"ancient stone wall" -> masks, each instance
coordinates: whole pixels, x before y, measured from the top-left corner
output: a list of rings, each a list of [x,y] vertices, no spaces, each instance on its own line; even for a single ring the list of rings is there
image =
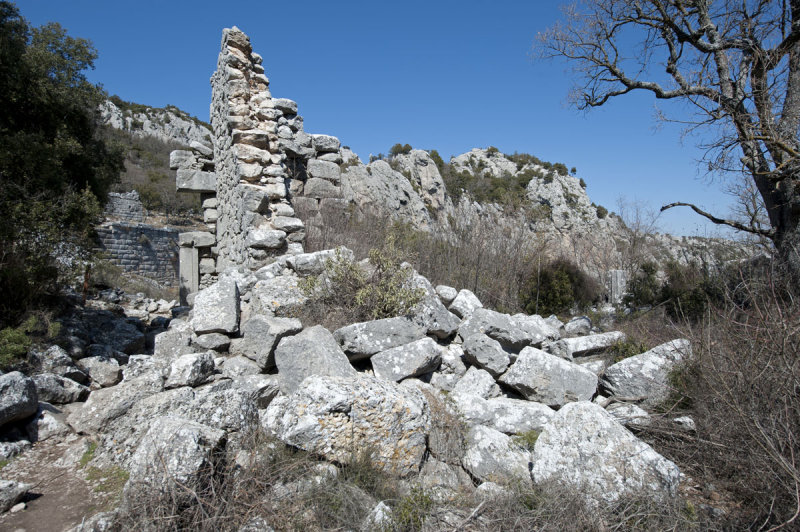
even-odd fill
[[[145,213],[143,205],[140,200],[138,192],[133,191],[122,193],[109,193],[104,214],[108,217],[131,222],[143,222],[145,217]]]
[[[106,253],[110,261],[126,271],[136,273],[169,286],[174,285],[178,279],[178,233],[175,229],[153,227],[148,225],[120,222],[107,222],[97,228],[99,250]]]

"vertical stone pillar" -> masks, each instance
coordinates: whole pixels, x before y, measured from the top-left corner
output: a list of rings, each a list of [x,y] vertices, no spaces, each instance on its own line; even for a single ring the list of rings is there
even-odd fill
[[[199,256],[198,249],[194,247],[180,247],[179,250],[179,275],[180,283],[179,287],[180,301],[181,305],[189,305],[193,295],[196,294],[199,288]]]

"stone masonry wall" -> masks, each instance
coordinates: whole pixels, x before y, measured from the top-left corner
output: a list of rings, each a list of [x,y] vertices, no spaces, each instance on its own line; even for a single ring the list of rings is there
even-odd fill
[[[107,253],[109,260],[126,271],[133,272],[167,285],[174,285],[178,278],[178,230],[154,227],[144,224],[120,223],[110,222],[97,227],[99,249]]]

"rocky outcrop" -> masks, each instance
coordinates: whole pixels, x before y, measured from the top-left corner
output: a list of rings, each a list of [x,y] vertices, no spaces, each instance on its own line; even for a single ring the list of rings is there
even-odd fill
[[[187,146],[194,142],[206,145],[211,142],[211,132],[209,128],[184,112],[174,107],[162,108],[154,108],[146,107],[142,110],[120,106],[108,99],[99,108],[101,121],[108,126],[125,131],[134,136],[141,137],[154,137],[166,143],[178,143]]]

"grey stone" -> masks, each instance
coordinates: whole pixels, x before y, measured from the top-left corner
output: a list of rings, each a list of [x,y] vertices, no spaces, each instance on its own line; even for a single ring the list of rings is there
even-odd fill
[[[301,322],[294,318],[281,318],[259,315],[254,315],[241,326],[241,337],[233,340],[230,347],[230,353],[243,355],[257,363],[261,370],[265,370],[275,366],[274,353],[275,347],[281,338],[300,332],[302,328]]]
[[[281,230],[274,229],[270,229],[266,227],[251,227],[248,232],[245,244],[249,247],[257,249],[274,249],[282,247],[286,241],[286,232]]]
[[[204,156],[209,157],[213,156],[213,148],[195,140],[190,142],[189,147],[193,150]]]
[[[199,170],[187,169],[178,169],[176,175],[176,190],[180,192],[184,191],[193,192],[207,192],[211,193],[216,191],[216,174]]]
[[[225,432],[184,418],[173,416],[163,416],[154,421],[130,461],[129,470],[130,476],[123,493],[123,503],[134,503],[136,498],[146,494],[159,493],[169,493],[180,499],[191,500],[191,493],[195,490],[202,491],[219,466],[218,461],[225,444]]]
[[[354,361],[369,357],[377,353],[424,338],[427,330],[406,317],[394,317],[365,322],[357,323],[340,328],[334,332],[334,336],[350,360]]]
[[[502,383],[512,388],[529,400],[540,402],[552,407],[561,406],[568,402],[575,401],[587,401],[591,399],[597,388],[597,376],[591,372],[577,365],[535,348],[527,347],[521,351],[516,361],[498,380]]]
[[[576,356],[584,356],[608,349],[618,342],[624,341],[626,337],[624,333],[617,331],[612,332],[562,339],[553,343],[548,346],[548,350],[553,354],[567,360],[571,360]]]
[[[18,371],[14,371],[0,376],[0,427],[10,422],[24,419],[35,414],[38,408],[38,396],[35,382]]]
[[[44,441],[53,437],[69,434],[71,430],[66,424],[66,417],[62,412],[46,402],[41,402],[37,412],[25,428],[29,439],[33,442],[39,442]]]
[[[45,373],[32,376],[36,388],[39,401],[43,401],[48,403],[61,404],[70,403],[78,401],[83,401],[89,396],[89,388],[78,383],[70,379],[50,373]]]
[[[105,387],[114,386],[122,380],[122,371],[118,362],[114,358],[100,357],[88,357],[78,361],[78,365],[88,374],[92,382],[101,387]]]
[[[284,275],[279,277],[258,281],[252,289],[250,315],[262,314],[269,315],[292,314],[301,309],[307,299],[303,294],[298,285],[298,278],[290,275]]]
[[[312,135],[314,149],[318,152],[337,152],[340,148],[340,142],[338,138],[332,136],[319,134]]]
[[[211,350],[221,352],[223,352],[227,350],[231,343],[231,339],[227,335],[219,333],[211,333],[207,334],[203,334],[198,336],[192,340],[192,345],[204,350]]]
[[[487,371],[473,367],[470,367],[454,387],[451,393],[456,394],[462,393],[476,395],[485,399],[493,397],[497,397],[501,394],[500,389],[494,379]]]
[[[422,289],[424,293],[422,300],[412,309],[413,316],[413,320],[425,328],[428,334],[440,339],[446,339],[452,336],[456,331],[460,322],[459,318],[448,310],[442,303],[430,282],[424,277],[414,272],[412,279],[412,285],[416,288]]]
[[[72,380],[79,383],[84,383],[88,382],[88,376],[76,366],[72,359],[63,348],[57,345],[53,345],[43,352],[33,349],[30,355],[32,363],[40,369],[44,373],[49,373]]]
[[[304,330],[298,334],[281,339],[275,350],[275,360],[279,373],[281,390],[286,394],[290,394],[296,391],[305,378],[314,375],[345,377],[354,376],[356,372],[341,349],[332,334],[323,327],[318,325]]]
[[[307,165],[307,172],[310,177],[324,179],[338,185],[341,180],[341,171],[338,165],[332,162],[315,159],[311,159]]]
[[[223,375],[227,377],[232,378],[248,375],[256,375],[261,373],[262,369],[260,365],[252,360],[244,356],[233,356],[235,357],[228,358],[223,362],[222,371]]]
[[[518,327],[516,322],[509,315],[483,308],[477,308],[459,326],[458,331],[461,338],[466,339],[475,334],[482,333],[499,342],[504,348],[514,351],[518,351],[524,347],[541,342],[543,338],[537,335],[532,336],[530,330],[524,330]]]
[[[484,307],[481,302],[474,293],[467,289],[463,289],[458,292],[456,296],[449,305],[449,310],[458,316],[463,319],[469,318],[475,309]]]
[[[355,375],[350,377],[314,376],[305,379],[289,397],[277,397],[268,407],[261,423],[284,442],[324,457],[329,460],[348,464],[355,455],[354,449],[367,449],[372,452],[371,463],[384,471],[404,476],[418,472],[427,449],[426,438],[430,422],[428,405],[422,393],[414,387],[400,386],[394,383],[368,375]]]
[[[182,355],[194,352],[194,350],[191,346],[193,331],[191,325],[183,319],[173,319],[170,323],[168,330],[155,336],[154,343],[154,358],[164,361],[169,361]]]
[[[184,386],[196,387],[202,384],[208,380],[214,372],[215,366],[213,357],[210,352],[183,355],[173,361],[170,367],[168,376],[164,385],[166,389],[174,388]]]
[[[0,480],[0,513],[4,513],[8,511],[22,499],[33,486],[25,483],[7,480]]]
[[[324,272],[326,262],[332,259],[354,261],[354,255],[352,251],[345,247],[341,247],[334,249],[326,250],[310,253],[304,253],[290,257],[286,263],[299,275],[305,276],[310,275],[318,275]]]
[[[564,326],[564,329],[567,334],[574,335],[585,335],[591,333],[592,324],[591,319],[586,316],[581,316],[570,319]]]
[[[543,341],[554,341],[560,339],[559,327],[553,327],[551,323],[538,315],[515,314],[511,317],[517,327],[525,332],[532,340],[530,345],[533,347],[540,347],[542,343],[535,340],[541,337]]]
[[[474,477],[480,480],[494,482],[502,484],[517,483],[524,485],[530,485],[531,481],[529,470],[531,459],[530,453],[515,445],[509,436],[491,428],[479,425],[470,428],[466,438],[466,451],[462,462],[465,469]]]
[[[650,423],[650,415],[643,409],[633,404],[625,403],[613,403],[606,407],[606,411],[620,423],[628,428],[646,425]]]
[[[234,333],[238,331],[239,321],[239,291],[236,283],[233,279],[221,277],[217,283],[199,292],[195,298],[193,314],[191,324],[196,334],[201,334],[217,332],[222,333]]]
[[[435,290],[440,299],[445,306],[448,306],[454,301],[458,294],[458,292],[455,288],[445,285],[436,285]]]
[[[579,402],[566,405],[555,414],[538,437],[533,454],[532,477],[536,483],[551,481],[567,484],[577,489],[591,502],[612,503],[627,495],[661,498],[676,495],[680,476],[680,472],[677,466],[657,453],[649,446],[635,437],[601,407],[589,402]]]
[[[440,365],[443,348],[430,338],[424,338],[419,340],[386,350],[376,354],[370,358],[375,376],[394,381],[399,381],[405,378],[419,376],[434,370]]]
[[[273,226],[278,230],[288,233],[299,231],[305,229],[305,224],[299,218],[283,216],[274,216],[271,222]]]
[[[324,179],[311,177],[306,181],[303,190],[303,195],[306,197],[319,199],[332,198],[340,198],[342,195],[341,189],[329,181]]]
[[[274,98],[272,102],[275,108],[281,111],[285,114],[297,114],[298,110],[297,103],[292,100],[284,98]]]
[[[499,342],[490,338],[484,334],[478,333],[466,338],[463,345],[464,352],[466,360],[475,366],[485,370],[491,374],[495,379],[505,372],[511,362],[509,354],[504,350]]]
[[[215,245],[216,241],[216,237],[212,233],[201,231],[192,231],[192,232],[179,233],[179,245],[182,247],[209,247]]]
[[[602,378],[602,385],[611,395],[629,398],[644,398],[644,405],[653,406],[667,399],[671,390],[668,378],[670,372],[683,360],[691,355],[691,348],[689,340],[679,339],[662,344],[644,353],[627,358],[607,368]]]

